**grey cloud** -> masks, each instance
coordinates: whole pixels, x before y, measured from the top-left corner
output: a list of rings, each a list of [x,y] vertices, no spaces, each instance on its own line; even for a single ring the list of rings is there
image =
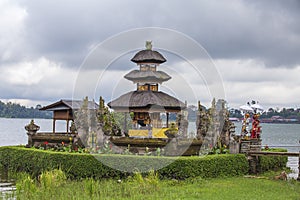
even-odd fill
[[[122,31],[137,27],[152,26],[157,26],[175,29],[189,35],[205,47],[210,55],[214,58],[250,58],[259,59],[265,62],[267,66],[293,66],[300,63],[300,59],[296,52],[300,51],[300,28],[298,9],[300,4],[296,1],[238,1],[234,0],[229,2],[211,1],[191,1],[187,2],[181,1],[153,1],[149,2],[131,1],[36,1],[19,2],[26,7],[28,14],[27,24],[27,45],[33,45],[33,54],[44,54],[49,58],[63,63],[67,66],[78,66],[89,51],[88,46],[102,41],[110,36]]]
[[[214,59],[243,60],[251,59],[264,63],[264,67],[291,68],[300,65],[300,22],[299,1],[288,0],[284,1],[276,0],[272,1],[246,0],[216,1],[218,0],[204,1],[195,0],[187,1],[176,0],[164,1],[146,1],[130,0],[111,1],[105,0],[73,1],[69,0],[65,1],[43,1],[15,0],[18,4],[26,9],[27,15],[24,23],[24,29],[19,37],[21,42],[15,42],[12,59],[1,62],[0,67],[4,68],[12,63],[21,63],[25,60],[32,61],[44,57],[55,63],[61,64],[62,68],[71,68],[76,71],[90,51],[92,47],[102,42],[113,35],[129,29],[155,26],[177,30],[191,37],[201,44]],[[19,88],[14,85],[6,85],[0,88],[1,98],[53,99],[72,96],[70,88],[55,93],[57,86],[50,81],[45,79],[49,83],[34,91],[29,91],[30,86],[24,86]],[[112,48],[107,48],[101,56],[112,55],[119,56],[118,52],[126,52],[124,48],[129,43],[133,42],[134,48],[128,50],[127,54],[116,58],[109,69],[116,71],[127,71],[135,67],[129,60],[137,50],[144,48],[144,41],[123,41]],[[153,40],[154,48],[163,46],[161,42],[167,44],[180,42],[173,38],[163,41],[159,41],[159,35],[149,35],[144,38]],[[89,61],[87,70],[102,69],[98,61],[102,57],[95,57]],[[168,60],[166,64],[171,67],[177,64],[179,59],[171,55],[174,52],[170,52],[165,54]],[[228,78],[238,84],[246,80],[233,77],[236,72],[232,71],[233,75]],[[199,58],[199,54],[189,51],[190,58]],[[247,77],[249,84],[255,82],[256,78]],[[57,79],[64,79],[65,74],[61,74]],[[110,91],[100,91],[101,95]],[[274,77],[265,78],[272,81]],[[179,44],[184,47],[185,43]],[[229,65],[227,69],[232,70]]]

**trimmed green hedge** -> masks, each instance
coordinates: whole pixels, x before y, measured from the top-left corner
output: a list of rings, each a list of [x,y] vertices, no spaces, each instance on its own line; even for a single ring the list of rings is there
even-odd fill
[[[287,166],[288,158],[287,156],[260,156],[259,159],[259,168],[260,172],[263,172],[271,170],[276,170],[281,169]],[[263,151],[280,152],[287,152],[287,150],[285,149],[275,148],[273,149],[265,150]]]
[[[234,154],[216,155],[211,155],[203,157],[181,157],[177,158],[171,157],[140,156],[124,155],[111,154],[107,155],[97,155],[73,153],[58,152],[54,152],[22,147],[0,147],[0,157],[1,165],[9,170],[21,172],[27,172],[37,177],[43,171],[59,168],[64,171],[69,178],[76,179],[91,177],[98,179],[107,177],[114,178],[121,178],[132,174],[117,169],[130,170],[135,169],[142,172],[154,168],[151,166],[164,166],[163,168],[156,170],[161,178],[167,178],[184,179],[192,177],[199,177],[210,178],[226,176],[234,176],[247,174],[249,168],[247,159],[243,154],[233,155]]]

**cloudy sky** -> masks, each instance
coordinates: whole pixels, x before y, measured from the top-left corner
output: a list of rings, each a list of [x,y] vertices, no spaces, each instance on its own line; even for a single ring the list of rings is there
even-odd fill
[[[179,59],[180,55],[174,55],[167,49],[162,52],[169,61],[159,69],[172,75],[173,79],[162,85],[161,89],[189,102],[193,102],[189,95],[181,92],[189,90],[180,85],[190,85],[197,98],[207,105],[212,96],[210,81],[216,77],[221,81],[225,97],[231,107],[237,107],[252,99],[257,100],[265,107],[300,107],[300,2],[291,0],[282,1],[238,0],[223,1],[211,0],[203,1],[199,0],[189,1],[174,0],[158,1],[121,0],[117,1],[92,0],[82,1],[67,0],[63,1],[47,0],[43,1],[33,0],[0,0],[0,100],[5,101],[12,101],[31,106],[38,104],[44,105],[63,98],[68,100],[74,96],[74,89],[78,83],[78,72],[84,81],[79,82],[87,88],[93,87],[94,93],[79,93],[98,99],[100,94],[109,101],[112,97],[116,97],[127,91],[134,89],[134,85],[121,77],[136,67],[130,60],[140,42],[140,49],[144,49],[144,44],[138,40],[134,42],[134,48],[128,49],[127,53],[117,56],[109,67],[97,66],[99,59],[95,59],[91,67],[86,67],[92,58],[93,51],[107,40],[128,31],[150,27],[157,27],[167,30],[173,30],[188,37],[201,45],[210,59],[210,63],[203,62],[202,70],[216,68],[215,76],[206,76],[204,71],[200,73],[206,77],[197,76],[190,70],[191,64],[186,60]],[[164,48],[160,39],[148,34],[146,38],[153,41],[153,46]],[[114,46],[126,52],[125,48],[128,41],[123,41]],[[89,84],[90,79],[97,79],[97,86]],[[169,38],[173,43],[179,43],[175,38]],[[203,58],[200,54],[198,61]],[[110,50],[106,52],[112,52],[117,49]],[[181,44],[184,49],[185,43]]]

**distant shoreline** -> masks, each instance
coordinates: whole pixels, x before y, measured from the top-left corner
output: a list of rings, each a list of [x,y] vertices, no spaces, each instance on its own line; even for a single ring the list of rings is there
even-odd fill
[[[267,124],[300,124],[300,122],[270,122],[260,121],[260,123]],[[232,122],[237,123],[242,123],[242,120],[237,121],[233,120],[232,121]]]
[[[7,119],[52,119],[52,117],[47,118],[43,117],[4,117],[0,116],[0,118]]]
[[[300,122],[262,122],[262,121],[259,123],[270,124],[300,124]]]

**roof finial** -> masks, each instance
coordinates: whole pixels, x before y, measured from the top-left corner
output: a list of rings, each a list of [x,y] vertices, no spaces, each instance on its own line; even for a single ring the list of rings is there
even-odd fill
[[[145,45],[147,50],[152,50],[152,41],[146,41],[146,45]]]

